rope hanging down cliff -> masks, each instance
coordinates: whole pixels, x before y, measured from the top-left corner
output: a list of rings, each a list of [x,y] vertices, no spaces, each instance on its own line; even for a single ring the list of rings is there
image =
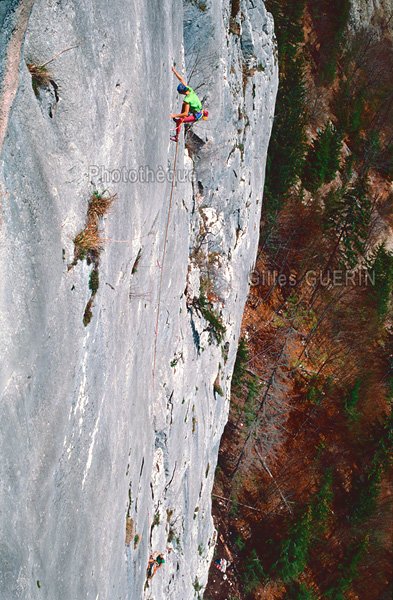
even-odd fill
[[[155,371],[156,359],[157,339],[160,309],[161,295],[163,274],[166,249],[168,233],[170,217],[174,187],[176,168],[178,145],[179,138],[177,136],[176,144],[176,148],[174,164],[172,182],[170,198],[168,214],[164,243],[162,259],[160,267],[161,271],[159,289],[157,311],[157,316],[155,332],[154,354],[153,361],[153,390],[154,392]]]
[[[176,136],[171,136],[171,140],[176,142],[176,148],[169,208],[165,236],[163,254],[160,267],[161,271],[158,299],[157,314],[154,349],[153,366],[153,392],[154,390],[156,355],[158,329],[159,321],[161,296],[163,273],[170,217],[175,177],[179,137],[182,122],[189,123],[201,120],[206,120],[208,116],[209,112],[203,109],[202,104],[195,92],[190,86],[187,86],[183,78],[176,71],[172,66],[172,70],[180,82],[177,88],[178,93],[185,96],[182,106],[182,112],[176,115],[171,113],[171,117],[176,122]]]

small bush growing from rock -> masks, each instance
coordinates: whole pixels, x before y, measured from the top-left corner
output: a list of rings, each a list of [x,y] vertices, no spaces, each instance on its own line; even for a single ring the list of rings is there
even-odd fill
[[[132,274],[134,274],[137,272],[140,259],[141,255],[141,253],[142,249],[139,249],[136,259],[132,268]]]
[[[224,394],[222,387],[220,385],[219,381],[219,377],[217,374],[217,377],[214,383],[214,392],[223,398]]]
[[[32,85],[34,92],[37,96],[40,88],[43,88],[49,86],[52,80],[52,74],[47,70],[45,66],[41,66],[33,64],[34,63],[30,63],[26,65],[32,77]]]
[[[222,324],[222,319],[218,312],[212,310],[207,306],[211,306],[206,297],[202,292],[200,297],[193,302],[195,307],[205,319],[209,324],[208,328],[209,334],[209,344],[213,343],[214,340],[218,346],[223,340],[226,332],[226,327]]]
[[[83,318],[83,323],[85,327],[89,324],[91,320],[93,315],[92,313],[93,297],[91,297],[88,302],[86,306]]]
[[[99,273],[98,268],[94,268],[91,272],[89,282],[89,288],[91,291],[93,296],[97,293],[99,286]]]

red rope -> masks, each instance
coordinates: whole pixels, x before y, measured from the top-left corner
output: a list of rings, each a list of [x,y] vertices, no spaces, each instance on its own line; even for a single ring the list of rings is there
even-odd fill
[[[170,217],[172,201],[175,178],[175,174],[177,158],[178,145],[180,132],[180,127],[177,135],[176,148],[174,164],[172,183],[170,199],[167,222],[166,229],[162,259],[160,267],[161,269],[160,281],[159,290],[157,312],[157,316],[155,334],[154,354],[153,363],[153,393],[154,391],[155,372],[156,360],[157,338],[158,333],[158,329],[160,310],[161,294],[163,274],[164,270],[164,265],[166,249]]]

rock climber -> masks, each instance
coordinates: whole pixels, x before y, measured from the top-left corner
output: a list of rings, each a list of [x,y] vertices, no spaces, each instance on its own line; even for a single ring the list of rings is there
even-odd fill
[[[169,138],[173,141],[177,142],[182,122],[183,123],[188,123],[198,121],[203,118],[205,121],[209,114],[207,110],[203,110],[202,103],[193,89],[189,86],[187,86],[184,80],[176,71],[172,66],[172,70],[180,82],[176,90],[181,94],[185,96],[182,106],[182,112],[179,114],[172,114],[170,115],[176,123],[176,135]]]
[[[230,565],[231,563],[224,558],[220,558],[222,559],[216,559],[215,564],[216,564],[216,568],[225,574],[227,569]]]
[[[165,563],[165,558],[164,560],[163,554],[159,554],[156,550],[153,555],[151,555],[149,560],[147,572],[147,578],[150,579],[152,578],[160,566]]]

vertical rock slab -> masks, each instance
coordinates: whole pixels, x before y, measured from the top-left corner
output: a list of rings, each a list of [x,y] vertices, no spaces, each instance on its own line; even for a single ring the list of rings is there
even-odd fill
[[[379,30],[381,23],[381,18],[386,22],[391,23],[391,19],[393,14],[393,4],[392,0],[351,0],[350,19],[352,27],[356,30],[363,28],[373,27],[374,33]],[[390,34],[392,31],[392,26],[390,25]]]
[[[172,370],[162,368],[162,413],[156,408],[156,434],[165,441],[164,462],[171,484],[157,495],[170,512],[169,526],[154,529],[155,540],[154,549],[168,545],[172,550],[168,557],[170,578],[161,574],[151,583],[152,597],[167,598],[199,598],[207,581],[208,567],[213,555],[215,536],[211,515],[211,493],[220,439],[227,419],[230,394],[230,380],[236,355],[241,321],[249,286],[249,275],[254,263],[258,241],[266,156],[271,131],[278,80],[273,41],[273,22],[262,2],[238,2],[238,11],[234,15],[233,3],[185,1],[184,6],[184,47],[187,81],[197,92],[209,113],[209,120],[199,122],[186,135],[185,165],[190,164],[194,174],[190,196],[183,199],[189,222],[189,257],[185,295],[179,296],[180,308],[178,334],[171,338],[159,337],[159,352],[165,355],[165,347],[172,347]],[[219,318],[226,330],[221,340],[212,330],[212,317]],[[204,315],[200,305],[203,298],[208,300],[210,315]],[[171,298],[166,308],[168,313],[174,302]],[[166,326],[169,333],[171,319],[168,315]],[[175,451],[180,441],[182,448]]]
[[[237,13],[226,0],[180,2],[128,0],[87,2],[36,0],[29,20],[14,103],[9,118],[0,161],[1,220],[0,231],[0,351],[3,358],[0,374],[1,529],[0,582],[3,598],[88,599],[193,598],[203,593],[215,540],[210,498],[220,439],[227,418],[231,379],[248,282],[257,247],[266,155],[272,122],[278,75],[274,56],[273,23],[261,0],[240,1]],[[186,76],[210,112],[209,120],[198,123],[180,140],[161,291],[160,318],[156,329],[159,288],[176,146],[169,140],[170,114],[179,103],[171,65],[184,65]],[[85,260],[74,261],[74,238],[85,227],[88,203],[94,190],[108,190],[118,198],[101,223],[106,241],[99,262],[99,284],[88,325],[82,321],[91,293],[89,283],[93,266]],[[41,64],[76,43],[78,47],[63,54],[49,65],[54,94],[34,93],[26,62]],[[164,551],[166,561],[152,580],[146,583],[146,569],[151,552]],[[153,388],[154,343],[157,350]]]
[[[26,28],[34,0],[12,0],[1,4],[0,9],[0,150],[1,150],[7,129],[9,115],[16,93],[18,82],[18,75],[21,51]]]

